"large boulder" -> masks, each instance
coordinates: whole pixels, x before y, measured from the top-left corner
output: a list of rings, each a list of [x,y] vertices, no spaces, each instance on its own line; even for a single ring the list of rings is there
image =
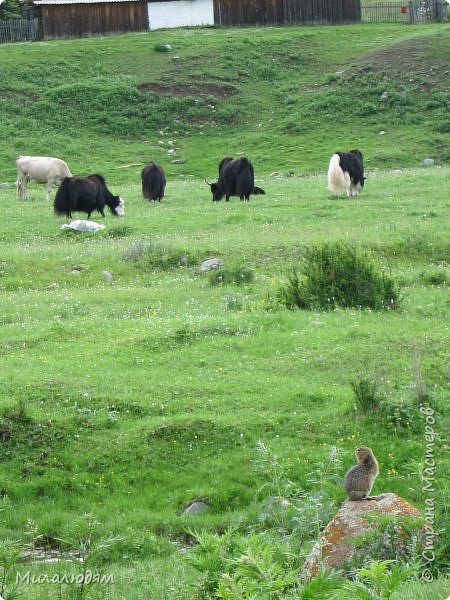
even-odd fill
[[[377,526],[376,519],[364,518],[368,516],[383,516],[398,517],[400,521],[406,517],[418,518],[421,516],[419,511],[407,501],[393,493],[384,493],[372,500],[352,501],[346,501],[338,512],[324,530],[321,537],[306,560],[303,567],[303,575],[306,580],[313,578],[322,567],[337,569],[349,564],[358,555],[364,555],[367,551],[367,547],[354,544],[355,539],[359,539],[366,533],[374,530]],[[396,543],[406,547],[408,537],[399,524],[400,534]]]

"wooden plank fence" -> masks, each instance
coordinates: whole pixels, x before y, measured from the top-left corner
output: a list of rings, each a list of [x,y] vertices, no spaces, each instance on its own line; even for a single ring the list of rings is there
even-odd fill
[[[42,33],[40,21],[37,17],[33,19],[13,19],[4,21],[0,21],[0,43],[5,43],[23,41],[37,40],[42,38]]]
[[[254,24],[291,24],[317,22],[341,23],[362,21],[368,23],[390,22],[415,24],[433,21],[448,21],[448,4],[442,0],[396,0],[365,3],[361,3],[357,0],[250,0],[244,3],[236,0],[214,0],[215,24],[228,26]],[[41,19],[35,17],[26,19],[13,19],[0,22],[0,43],[18,42],[43,39],[43,28]],[[144,30],[147,26],[143,20],[137,28],[135,21],[140,11],[137,15],[115,15],[119,31]],[[83,23],[83,28],[76,33],[81,37],[91,32],[88,23]],[[70,37],[74,32],[60,31],[59,37]],[[48,16],[49,26],[56,26],[57,20]],[[80,27],[80,19],[74,20]],[[67,18],[67,22],[72,23],[73,19]],[[146,15],[146,8],[140,12]],[[68,9],[74,8],[68,3]],[[67,6],[61,6],[63,11]],[[93,5],[87,5],[89,9]]]

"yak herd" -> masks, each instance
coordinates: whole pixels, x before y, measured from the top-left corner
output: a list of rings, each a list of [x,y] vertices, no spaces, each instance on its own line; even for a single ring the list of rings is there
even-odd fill
[[[52,157],[28,156],[20,156],[16,159],[17,173],[17,193],[20,198],[27,198],[27,183],[31,180],[47,185],[46,197],[48,201],[53,184],[58,187],[54,202],[54,212],[71,218],[73,212],[85,212],[89,219],[93,211],[97,211],[103,216],[106,205],[114,216],[124,216],[124,200],[119,196],[114,196],[108,188],[104,177],[98,173],[87,176],[73,176],[64,160]],[[265,190],[255,185],[253,165],[247,157],[225,157],[219,162],[217,182],[211,183],[204,181],[210,186],[213,201],[219,201],[224,197],[227,202],[232,195],[248,201],[251,195],[265,194]],[[337,196],[346,193],[348,197],[359,195],[365,182],[362,153],[357,149],[346,152],[336,152],[330,159],[328,173],[328,189]],[[166,178],[163,168],[154,162],[150,162],[141,170],[142,196],[150,202],[160,202],[165,196]]]

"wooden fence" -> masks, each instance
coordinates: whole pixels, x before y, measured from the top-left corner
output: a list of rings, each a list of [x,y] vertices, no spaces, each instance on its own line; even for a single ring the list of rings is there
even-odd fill
[[[441,0],[395,0],[388,2],[383,2],[364,3],[361,7],[361,16],[362,22],[371,23],[389,22],[414,24],[438,21],[447,21],[448,17],[448,8],[447,3]]]
[[[42,38],[42,33],[40,20],[37,18],[32,19],[13,19],[4,21],[0,21],[0,43],[4,43],[20,41],[38,40]]]
[[[330,23],[367,22],[402,22],[412,24],[434,21],[448,21],[448,4],[442,0],[396,0],[366,3],[360,4],[359,0],[251,0],[244,2],[233,0],[214,0],[214,9],[215,25],[284,24],[314,23],[326,22]],[[130,14],[115,14],[115,28],[109,21],[107,29],[102,28],[92,31],[92,23],[84,22],[80,18],[72,19],[73,15],[64,15],[63,22],[75,25],[80,29],[76,31],[67,30],[67,24],[56,34],[47,37],[70,37],[74,35],[81,37],[89,33],[107,33],[145,30],[148,26],[145,3],[137,1],[128,3],[128,7],[134,4],[143,6],[132,7]],[[0,22],[0,43],[17,42],[42,39],[43,35],[42,19],[30,15],[27,19],[14,19]],[[45,20],[46,28],[53,28],[60,24],[61,18],[56,19],[49,16]],[[56,9],[65,10],[65,5]]]
[[[214,0],[214,24],[228,27],[232,26],[300,24],[314,24],[327,23],[332,24],[361,22],[360,0],[225,0]]]

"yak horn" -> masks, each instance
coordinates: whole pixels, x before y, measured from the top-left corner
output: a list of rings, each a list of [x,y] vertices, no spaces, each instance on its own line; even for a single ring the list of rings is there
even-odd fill
[[[209,183],[206,179],[204,180],[207,185],[211,186],[213,184]]]

